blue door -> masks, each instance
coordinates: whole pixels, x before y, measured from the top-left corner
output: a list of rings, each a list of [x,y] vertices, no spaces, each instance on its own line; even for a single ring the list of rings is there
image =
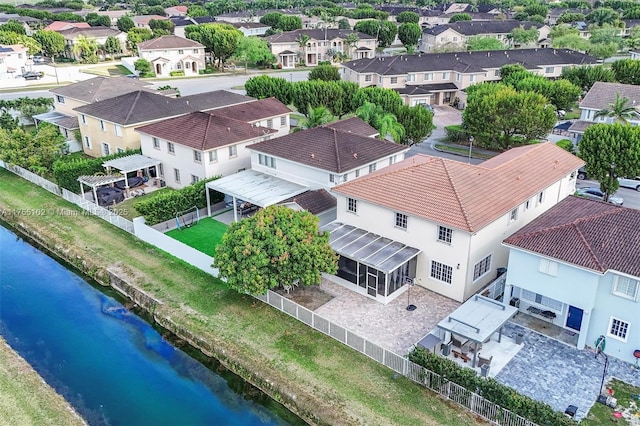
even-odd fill
[[[583,310],[579,308],[573,306],[569,306],[568,317],[567,315],[566,326],[575,330],[580,331],[583,314]]]

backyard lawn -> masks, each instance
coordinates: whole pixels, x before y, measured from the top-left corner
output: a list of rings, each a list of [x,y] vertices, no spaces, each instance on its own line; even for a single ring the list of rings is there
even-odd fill
[[[165,234],[192,247],[210,256],[214,256],[215,247],[220,241],[228,226],[211,218],[203,218],[191,227],[171,230]]]
[[[612,379],[606,386],[613,390],[613,397],[617,399],[617,405],[615,409],[599,403],[594,404],[588,414],[580,423],[581,426],[590,426],[607,425],[612,424],[612,421],[619,425],[640,425],[640,388],[620,381],[616,379]]]
[[[135,205],[139,202],[145,200],[155,197],[173,190],[174,189],[166,187],[155,191],[151,192],[141,197],[135,197],[129,198],[122,202],[118,204],[116,208],[120,215],[126,219],[131,220],[136,217],[141,216],[141,214],[135,209]]]

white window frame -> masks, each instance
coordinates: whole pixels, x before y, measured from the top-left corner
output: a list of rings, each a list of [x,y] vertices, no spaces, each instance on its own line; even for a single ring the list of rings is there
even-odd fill
[[[86,125],[87,123],[86,115],[82,114],[81,115],[81,121],[83,125]]]
[[[613,284],[612,293],[617,296],[628,299],[636,301],[638,300],[638,295],[640,292],[640,281],[637,280],[630,277],[619,275],[614,276]]]
[[[397,84],[398,82],[398,77],[390,77],[390,84]]]
[[[122,127],[120,125],[116,124],[114,124],[114,132],[116,136],[121,137],[122,137]]]
[[[160,142],[160,141],[157,137],[153,137],[152,139],[153,147],[154,149],[159,150],[161,149]]]
[[[209,151],[208,154],[209,163],[217,163],[218,159],[217,152],[217,150],[211,150],[213,151]]]
[[[56,101],[61,104],[64,104],[65,103],[65,99],[64,96],[58,95],[56,95]]]
[[[233,158],[237,157],[237,147],[236,145],[232,145],[228,147],[229,157],[229,158]]]
[[[415,73],[411,73],[407,75],[407,82],[415,82],[416,80],[416,75]]]
[[[181,183],[180,169],[174,168],[174,179],[176,183]]]
[[[373,78],[372,74],[366,74],[364,80],[366,82],[371,82],[372,80],[372,76]]]
[[[280,116],[280,127],[286,127],[287,121],[287,120],[286,116],[282,116],[281,118]]]
[[[106,132],[106,128],[105,123],[103,120],[100,120],[100,127],[103,132]]]
[[[102,142],[101,146],[103,155],[106,156],[111,154],[111,149],[110,144],[106,143],[107,142]]]
[[[91,140],[89,136],[85,136],[84,138],[85,146],[86,148],[91,149],[92,149],[92,147]]]
[[[200,179],[198,176],[192,174],[191,177],[191,184],[193,184],[197,183]]]
[[[167,150],[169,154],[174,155],[175,155],[175,145],[171,142],[167,142]]]
[[[273,119],[268,119],[266,123],[266,127],[269,128],[273,128]]]
[[[511,211],[510,214],[510,222],[516,221],[518,218],[518,209],[517,207]]]
[[[628,337],[630,333],[630,328],[631,324],[628,322],[619,318],[611,316],[607,330],[607,336],[612,338],[626,343]]]
[[[159,163],[158,168],[158,172],[160,177],[164,177],[164,167],[163,163]]]
[[[377,169],[377,163],[374,163],[369,165],[369,173],[372,173],[376,171]]]
[[[357,200],[353,198],[347,198],[347,212],[348,212],[356,214],[357,212]]]
[[[448,72],[442,72],[442,79],[445,80],[449,80],[450,78],[450,73]]]
[[[484,258],[474,265],[473,281],[477,281],[479,279],[483,277],[491,271],[492,254],[490,254]]]
[[[544,258],[540,258],[539,268],[539,272],[550,276],[557,277],[558,271],[559,263],[550,259]]]
[[[400,229],[407,230],[408,222],[408,217],[407,215],[402,213],[396,212],[395,215],[395,227]]]
[[[431,260],[430,271],[430,277],[436,280],[444,283],[451,284],[452,282],[452,275],[453,267],[440,262],[434,261],[436,260]]]
[[[539,193],[537,199],[538,204],[542,204],[544,200],[544,191],[543,191]]]
[[[551,74],[555,72],[555,67],[553,66],[549,66],[545,67],[545,73],[547,74]]]
[[[434,79],[434,75],[431,71],[430,73],[425,73],[424,76],[424,81],[433,81]]]
[[[202,162],[202,152],[198,150],[193,150],[193,156],[194,162],[201,164]]]
[[[447,244],[451,244],[452,240],[453,229],[445,226],[438,226],[438,234],[437,239],[439,242],[443,242]]]
[[[360,169],[356,169],[355,172],[355,178],[361,177],[360,176]]]

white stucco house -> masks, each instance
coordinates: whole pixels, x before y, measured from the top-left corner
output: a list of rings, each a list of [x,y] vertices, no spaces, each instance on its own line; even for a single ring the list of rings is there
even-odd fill
[[[24,46],[20,44],[12,45],[0,45],[0,79],[4,79],[13,78],[17,75],[19,75],[31,69],[33,61],[28,58],[28,49]]]
[[[631,363],[637,362],[633,352],[640,349],[640,234],[640,211],[612,205],[607,203],[572,196],[567,198],[505,240],[504,244],[509,250],[509,258],[504,301],[518,307],[525,314],[539,315],[546,312],[543,318],[571,333],[578,333],[577,348],[595,347],[598,339],[604,335],[606,354]]]
[[[166,35],[143,42],[137,44],[139,57],[150,62],[157,77],[170,76],[171,71],[183,71],[186,76],[199,74],[199,70],[205,69],[205,49],[204,45],[192,40],[172,35]]]
[[[481,290],[495,278],[497,268],[506,266],[508,251],[501,243],[506,238],[574,192],[577,170],[585,162],[549,142],[512,149],[478,165],[422,155],[417,155],[378,171],[334,187],[331,192],[337,197],[337,219],[322,229],[329,231],[331,245],[340,256],[336,282],[386,304],[397,296],[407,280],[461,302]]]

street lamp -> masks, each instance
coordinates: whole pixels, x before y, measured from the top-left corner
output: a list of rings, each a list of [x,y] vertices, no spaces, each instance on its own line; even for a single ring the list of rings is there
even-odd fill
[[[292,73],[290,73],[290,83],[292,83]]]
[[[471,136],[469,138],[469,147],[468,162],[470,165],[471,161],[472,149],[474,138],[475,137]]]

